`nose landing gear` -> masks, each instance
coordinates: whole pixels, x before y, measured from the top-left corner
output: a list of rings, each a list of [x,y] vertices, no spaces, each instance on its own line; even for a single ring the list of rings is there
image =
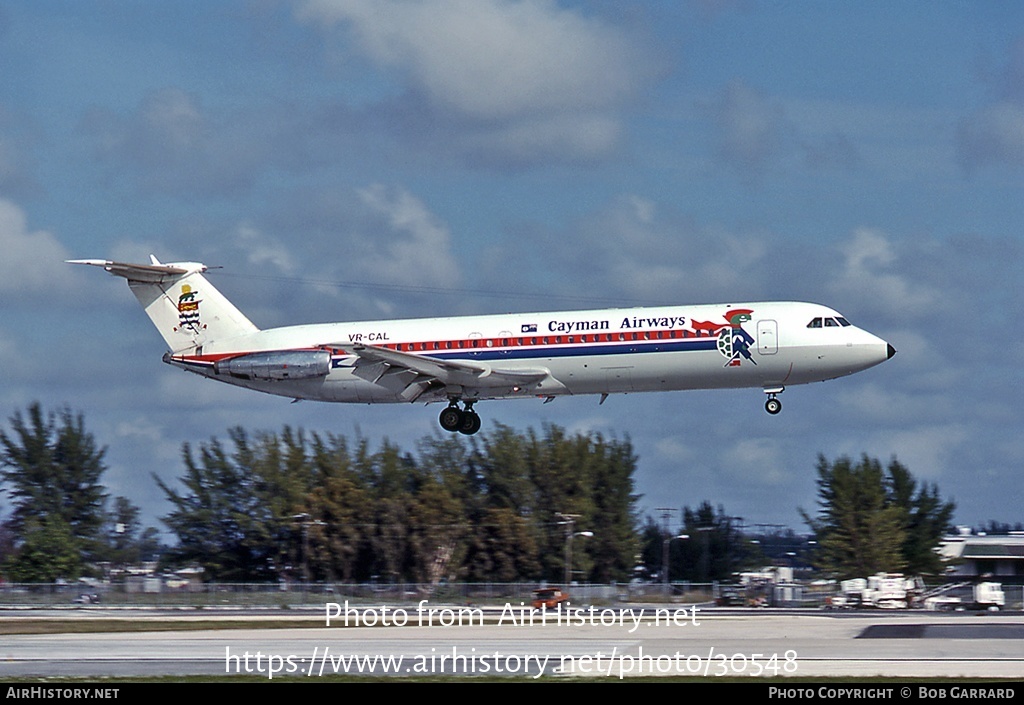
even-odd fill
[[[781,412],[782,406],[781,401],[778,400],[777,395],[784,391],[784,387],[777,387],[773,388],[765,388],[764,392],[769,396],[765,404],[765,410],[771,415],[775,415]]]
[[[447,407],[440,413],[439,422],[443,429],[450,432],[457,432],[467,435],[473,435],[480,430],[482,422],[478,414],[472,408],[474,402],[468,401],[464,402],[464,409],[458,409],[458,399],[452,399]]]

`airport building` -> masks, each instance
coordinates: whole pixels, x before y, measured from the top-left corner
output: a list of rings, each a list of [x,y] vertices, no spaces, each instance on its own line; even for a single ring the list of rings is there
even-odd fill
[[[947,576],[969,580],[985,577],[1011,584],[1024,583],[1024,532],[1012,532],[1002,535],[975,534],[966,528],[962,528],[957,534],[944,537],[939,548],[940,554],[947,563]]]

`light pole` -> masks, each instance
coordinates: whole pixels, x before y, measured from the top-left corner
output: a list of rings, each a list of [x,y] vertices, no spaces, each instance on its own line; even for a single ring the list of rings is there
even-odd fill
[[[565,527],[565,554],[564,559],[565,569],[564,584],[567,589],[571,583],[572,567],[572,541],[575,536],[590,537],[594,536],[593,532],[587,531],[573,532],[575,521],[581,516],[577,514],[558,513],[557,516],[562,519],[558,523]]]
[[[662,574],[663,594],[668,597],[670,584],[669,575],[669,554],[671,541],[678,539],[683,540],[690,538],[688,534],[681,534],[674,536],[667,537],[663,540],[662,553],[662,566],[661,570]]]
[[[309,582],[308,557],[309,546],[308,537],[308,529],[310,525],[322,526],[327,524],[319,520],[311,520],[310,514],[306,513],[299,513],[301,514],[292,515],[292,519],[300,523],[302,530],[303,547],[302,548],[302,562],[304,583],[308,586]]]
[[[565,583],[567,588],[570,583],[571,585],[572,563],[572,540],[575,536],[588,537],[593,537],[594,533],[591,531],[581,531],[567,534],[566,551]]]
[[[709,532],[714,531],[716,527],[712,526],[705,526],[701,527],[697,527],[697,531],[703,532],[702,571],[701,579],[706,582],[711,582],[709,577],[710,569],[710,557]]]

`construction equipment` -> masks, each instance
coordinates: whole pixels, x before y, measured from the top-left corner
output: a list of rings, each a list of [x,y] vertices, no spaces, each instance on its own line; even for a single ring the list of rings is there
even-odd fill
[[[920,578],[910,578],[898,573],[879,573],[867,578],[859,578],[841,581],[841,594],[832,598],[828,606],[834,608],[859,608],[904,609],[911,605],[915,596],[923,587]]]

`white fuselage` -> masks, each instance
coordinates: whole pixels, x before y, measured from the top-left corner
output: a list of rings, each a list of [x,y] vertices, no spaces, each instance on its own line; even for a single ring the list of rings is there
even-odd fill
[[[751,387],[780,391],[785,386],[833,379],[866,369],[889,359],[895,351],[885,341],[846,322],[838,312],[818,304],[791,302],[752,303],[574,311],[304,325],[264,330],[218,340],[208,340],[194,350],[166,356],[168,362],[218,380],[281,396],[337,402],[378,402],[441,401],[455,397],[472,400],[521,397]],[[263,378],[224,374],[223,360],[276,351],[321,351],[329,352],[329,373],[297,379]],[[459,383],[425,385],[411,395],[407,384],[417,374],[386,359],[376,360],[356,352],[360,345],[438,362],[469,363],[484,371]],[[535,373],[527,383],[493,381],[518,371]]]

